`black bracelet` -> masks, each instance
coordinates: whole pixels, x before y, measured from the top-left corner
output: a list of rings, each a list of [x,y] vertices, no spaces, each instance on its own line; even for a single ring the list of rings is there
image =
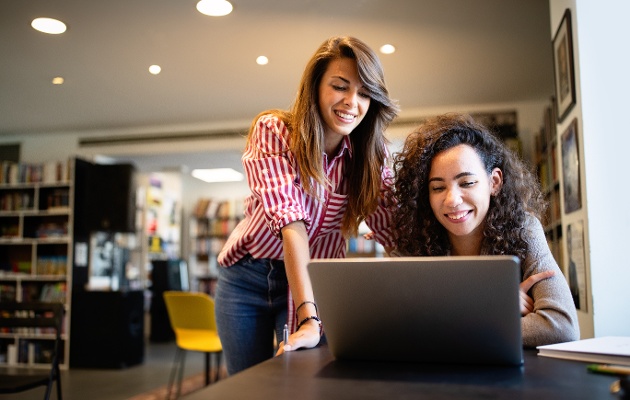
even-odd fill
[[[297,316],[297,314],[300,308],[306,304],[312,304],[314,307],[317,315],[318,315],[318,311],[316,303],[312,301],[308,301],[308,300],[303,302],[296,308],[295,312]]]
[[[299,330],[304,324],[310,320],[314,320],[318,322],[320,333],[321,335],[321,325],[322,327],[321,320],[316,316],[309,316],[300,321],[297,327],[297,330]]]

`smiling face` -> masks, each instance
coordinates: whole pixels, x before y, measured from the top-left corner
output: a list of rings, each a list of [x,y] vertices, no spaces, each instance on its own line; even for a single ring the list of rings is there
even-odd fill
[[[319,111],[324,123],[325,130],[326,152],[330,154],[336,150],[343,137],[349,135],[360,123],[369,109],[371,99],[368,90],[364,88],[359,76],[355,60],[348,58],[340,58],[331,60],[319,84]]]
[[[502,171],[498,168],[494,168],[490,174],[487,173],[481,159],[475,150],[469,145],[461,144],[437,154],[432,161],[429,176],[429,199],[432,210],[436,218],[447,230],[454,253],[460,255],[480,255],[486,216],[488,212],[491,196],[497,193],[502,183]]]

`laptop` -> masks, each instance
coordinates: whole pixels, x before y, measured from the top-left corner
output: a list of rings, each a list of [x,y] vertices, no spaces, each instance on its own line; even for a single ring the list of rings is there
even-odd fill
[[[384,361],[453,364],[521,365],[523,361],[519,299],[520,265],[518,258],[510,256],[482,256],[472,257],[450,256],[442,257],[359,258],[311,260],[308,269],[327,341],[333,356],[339,360]]]

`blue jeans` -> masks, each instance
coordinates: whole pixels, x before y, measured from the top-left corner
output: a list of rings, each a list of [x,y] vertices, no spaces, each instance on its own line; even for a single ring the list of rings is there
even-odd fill
[[[249,254],[228,268],[220,268],[215,297],[216,318],[219,336],[222,343],[228,374],[233,374],[275,356],[274,331],[278,342],[282,341],[282,331],[287,319],[287,298],[288,284],[283,261],[268,259],[255,259]]]

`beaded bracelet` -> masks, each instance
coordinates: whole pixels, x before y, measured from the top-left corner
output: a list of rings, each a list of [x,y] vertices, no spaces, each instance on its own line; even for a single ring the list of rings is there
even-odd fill
[[[318,322],[320,333],[321,335],[321,331],[322,325],[321,320],[316,316],[309,316],[300,321],[297,327],[297,330],[299,330],[304,324],[310,320],[314,320]]]
[[[314,306],[317,316],[318,314],[318,309],[316,303],[312,301],[308,301],[308,300],[303,302],[296,308],[295,312],[297,316],[297,314],[300,308],[306,304],[311,304]]]

